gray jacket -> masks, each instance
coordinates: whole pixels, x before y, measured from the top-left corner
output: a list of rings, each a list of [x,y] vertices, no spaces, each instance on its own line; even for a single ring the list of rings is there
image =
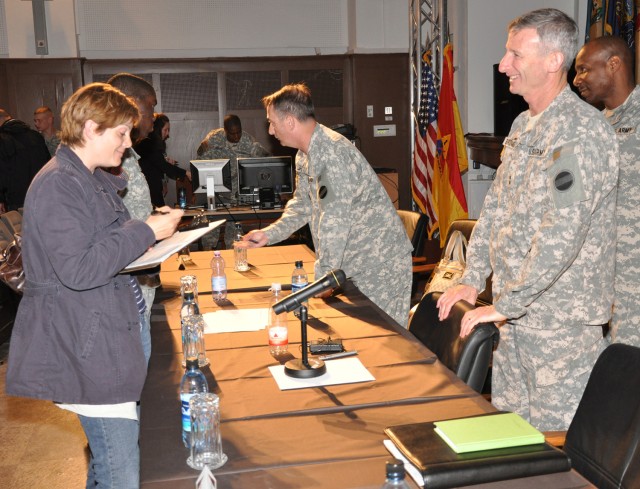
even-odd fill
[[[146,368],[140,337],[139,315],[128,275],[118,273],[156,241],[151,228],[142,221],[132,220],[117,193],[127,182],[98,168],[92,175],[73,151],[61,145],[56,156],[35,177],[26,198],[23,222],[23,262],[26,278],[24,293],[17,315],[10,344],[6,389],[7,394],[45,399],[67,403],[96,404],[112,404],[138,400],[145,380]]]

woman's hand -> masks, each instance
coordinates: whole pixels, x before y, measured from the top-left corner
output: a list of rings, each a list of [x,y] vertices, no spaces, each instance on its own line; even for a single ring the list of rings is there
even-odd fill
[[[173,209],[167,206],[163,206],[162,208],[157,208],[151,216],[145,221],[152,229],[157,240],[162,240],[174,234],[181,219],[184,213],[184,211],[180,209]]]

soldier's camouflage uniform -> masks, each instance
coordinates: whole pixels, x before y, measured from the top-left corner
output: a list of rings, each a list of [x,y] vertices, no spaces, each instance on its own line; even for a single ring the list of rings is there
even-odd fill
[[[567,86],[537,118],[530,119],[527,110],[516,119],[504,144],[502,163],[486,199],[468,249],[467,266],[462,282],[482,291],[486,278],[493,270],[493,293],[495,310],[510,319],[500,328],[500,339],[493,363],[492,402],[498,409],[518,412],[540,430],[565,430],[570,423],[593,365],[606,343],[602,336],[601,325],[609,320],[612,306],[615,257],[615,207],[618,166],[618,148],[613,129],[596,109],[581,101]]]
[[[244,131],[238,143],[231,143],[227,138],[223,127],[210,131],[200,144],[197,150],[197,155],[199,159],[217,159],[230,158],[231,185],[231,205],[237,204],[238,186],[238,173],[237,158],[252,157],[260,157],[269,155],[269,152],[265,149],[249,134]],[[228,220],[225,225],[225,245],[227,249],[232,247],[234,232],[234,224]],[[215,246],[219,237],[220,230],[218,228],[212,232],[207,234],[205,238]]]
[[[625,102],[613,110],[604,112],[607,119],[615,129],[620,149],[620,172],[618,182],[616,217],[617,221],[617,241],[614,309],[611,324],[611,341],[625,343],[640,347],[640,165],[640,88],[636,86]]]
[[[319,278],[333,268],[342,269],[365,295],[403,326],[407,326],[412,277],[411,262],[412,247],[405,230],[384,188],[372,168],[360,152],[344,137],[318,123],[310,140],[308,155],[299,150],[296,157],[296,187],[293,197],[287,204],[282,217],[264,230],[271,244],[288,238],[294,231],[309,223],[317,255],[314,275]]]
[[[51,138],[47,138],[43,135],[44,140],[47,147],[51,156],[51,157],[55,156],[56,150],[60,143],[60,138],[56,135],[58,134],[54,134]]]
[[[153,211],[148,184],[140,168],[138,161],[140,157],[131,147],[125,153],[122,160],[122,169],[128,181],[127,186],[122,197],[125,205],[132,219],[146,221]],[[155,288],[140,283],[140,287],[147,307],[145,312],[148,322],[151,314],[151,309],[155,296]]]

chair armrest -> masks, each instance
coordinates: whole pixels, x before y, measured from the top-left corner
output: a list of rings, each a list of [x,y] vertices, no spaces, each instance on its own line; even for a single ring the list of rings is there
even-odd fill
[[[426,257],[424,256],[415,256],[413,257],[412,258],[412,263],[415,264],[413,265],[426,263]]]
[[[562,448],[564,447],[567,431],[544,431],[543,433],[545,437],[545,441],[551,445],[558,448]]]

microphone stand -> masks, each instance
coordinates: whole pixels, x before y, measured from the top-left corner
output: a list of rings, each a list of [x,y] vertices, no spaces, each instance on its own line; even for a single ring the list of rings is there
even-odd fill
[[[288,361],[285,365],[284,371],[287,376],[298,378],[312,378],[323,375],[326,371],[326,366],[323,361],[315,358],[309,359],[308,357],[307,324],[308,312],[306,306],[302,305],[300,309],[301,335],[302,351],[302,358]]]

